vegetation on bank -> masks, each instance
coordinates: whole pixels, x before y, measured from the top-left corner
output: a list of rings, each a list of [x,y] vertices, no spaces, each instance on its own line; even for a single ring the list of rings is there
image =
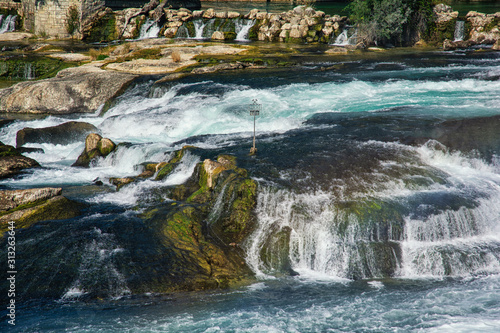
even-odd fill
[[[352,0],[347,8],[350,14],[350,18],[354,23],[358,25],[358,37],[367,45],[375,44],[378,45],[385,45],[390,44],[398,46],[413,45],[420,37],[429,38],[432,34],[435,27],[433,16],[433,8],[436,4],[446,2],[446,0]]]

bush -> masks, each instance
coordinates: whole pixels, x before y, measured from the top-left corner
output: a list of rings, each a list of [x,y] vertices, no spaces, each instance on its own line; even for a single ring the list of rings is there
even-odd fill
[[[181,53],[177,50],[173,50],[171,54],[172,61],[175,63],[177,63],[181,61]]]
[[[74,33],[79,31],[80,21],[80,15],[78,9],[74,6],[69,6],[68,11],[66,19],[66,28],[67,32],[71,35],[75,34]]]

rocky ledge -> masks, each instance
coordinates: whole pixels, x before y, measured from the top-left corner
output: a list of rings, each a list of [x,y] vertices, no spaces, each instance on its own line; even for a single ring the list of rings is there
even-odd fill
[[[100,107],[122,93],[136,77],[135,75],[104,70],[94,65],[84,65],[84,66],[65,69],[59,72],[56,77],[38,81],[21,82],[11,87],[0,90],[0,112],[13,113],[48,113],[55,114],[88,113],[94,112]]]
[[[15,222],[16,229],[27,228],[40,221],[68,219],[79,215],[83,206],[62,196],[62,188],[35,188],[37,189],[15,190],[10,190],[0,191],[0,237],[3,237],[9,226],[9,222]]]

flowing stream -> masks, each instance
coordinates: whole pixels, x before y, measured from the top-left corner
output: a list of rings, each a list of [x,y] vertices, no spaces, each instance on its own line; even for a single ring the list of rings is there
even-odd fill
[[[70,278],[56,301],[35,298],[19,306],[17,332],[322,332],[331,331],[370,332],[496,332],[500,324],[500,137],[497,133],[500,108],[500,54],[491,52],[413,52],[396,51],[343,62],[331,57],[293,69],[255,72],[247,71],[182,78],[173,84],[155,84],[155,78],[135,82],[104,115],[78,115],[75,119],[96,125],[104,136],[124,145],[89,169],[70,167],[84,147],[82,142],[67,144],[26,144],[44,151],[27,154],[43,165],[15,179],[0,180],[1,188],[12,189],[41,186],[61,186],[69,197],[92,205],[83,217],[62,223],[47,223],[36,232],[23,233],[18,240],[18,248],[53,244],[41,263],[27,258],[26,266],[36,271],[37,265],[62,265],[59,258],[75,258],[76,274]],[[256,284],[227,291],[188,293],[181,295],[130,294],[130,287],[121,270],[138,229],[137,214],[152,203],[170,200],[160,188],[185,182],[199,162],[222,153],[233,154],[259,185],[256,228],[242,245],[247,263],[257,276]],[[185,155],[172,174],[161,181],[146,180],[115,191],[111,184],[96,189],[93,180],[138,175],[141,163],[167,161],[175,150],[187,144],[201,148]],[[16,132],[25,127],[39,128],[65,123],[69,118],[53,116],[18,120],[0,129],[0,142],[15,145]],[[264,106],[257,120],[257,157],[247,156],[252,143],[253,121],[246,108],[255,99]],[[87,294],[97,295],[101,300],[86,302],[79,300]],[[220,213],[220,201],[210,216],[210,220]]]

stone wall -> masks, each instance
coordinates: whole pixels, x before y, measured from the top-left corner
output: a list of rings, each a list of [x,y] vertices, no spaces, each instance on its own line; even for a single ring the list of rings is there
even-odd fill
[[[17,2],[10,0],[0,0],[0,8],[16,8],[24,20],[24,29],[39,35],[45,35],[53,37],[69,37],[66,27],[67,23],[68,10],[71,6],[75,6],[78,10],[80,14],[80,22],[83,24],[97,12],[104,7],[104,0],[46,0],[42,2],[34,0],[21,0]]]

